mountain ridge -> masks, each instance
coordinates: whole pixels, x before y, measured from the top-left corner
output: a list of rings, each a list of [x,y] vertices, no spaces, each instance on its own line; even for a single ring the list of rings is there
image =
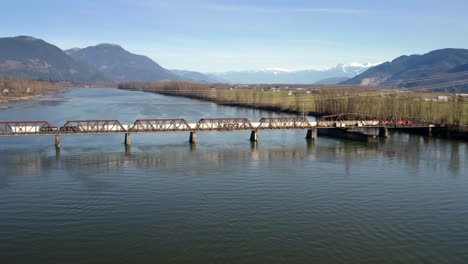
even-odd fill
[[[102,43],[96,45],[78,49],[72,49],[66,50],[66,53],[73,58],[78,61],[92,65],[100,72],[110,77],[114,82],[122,82],[135,81],[150,82],[169,81],[180,80],[179,77],[170,71],[164,68],[151,59],[143,55],[140,55],[129,52],[119,45],[107,43]]]
[[[356,63],[343,64],[343,63],[327,69],[318,70],[314,69],[292,70],[281,68],[273,68],[259,69],[240,71],[233,71],[223,72],[207,73],[231,83],[249,84],[256,83],[263,83],[268,84],[277,83],[300,84],[313,84],[325,79],[344,77],[350,78],[367,70],[375,64],[368,63],[364,64]]]
[[[170,71],[186,81],[189,81],[197,83],[220,83],[225,82],[219,78],[216,77],[209,74],[205,74],[200,72],[194,71],[184,70],[180,70],[172,69]]]
[[[58,47],[43,40],[28,36],[18,36],[16,37],[10,37],[0,38],[0,75],[24,78],[28,78],[41,80],[58,81],[88,82],[105,81],[109,80],[104,75],[100,74],[86,64],[77,62],[70,57]]]
[[[418,88],[425,89],[433,88],[437,89],[437,87],[451,89],[460,89],[464,91],[468,90],[468,84],[450,85],[451,83],[465,81],[468,83],[468,49],[458,49],[448,48],[444,49],[434,50],[424,54],[404,55],[397,58],[374,67],[352,78],[341,83],[341,84],[352,85],[381,86],[388,86],[408,88]],[[455,72],[467,72],[467,74],[449,75]]]

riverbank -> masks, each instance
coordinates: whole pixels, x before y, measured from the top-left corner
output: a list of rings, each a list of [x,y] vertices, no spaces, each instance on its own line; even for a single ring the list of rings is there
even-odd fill
[[[13,102],[31,100],[37,99],[45,95],[49,94],[53,94],[62,92],[66,88],[72,87],[72,83],[60,82],[52,82],[40,81],[24,79],[19,79],[8,77],[0,77],[0,104],[3,104]],[[0,109],[4,109],[7,107],[3,106]]]
[[[0,103],[4,103],[15,102],[19,101],[32,100],[37,99],[43,96],[44,95],[32,95],[34,96],[29,96],[11,97],[0,97]]]
[[[434,124],[443,124],[445,128],[433,136],[457,139],[468,140],[468,132],[466,128],[468,121],[468,103],[462,98],[455,97],[450,101],[438,101],[432,98],[437,98],[438,94],[432,94],[411,92],[375,90],[359,87],[331,87],[323,86],[305,89],[299,88],[295,90],[287,89],[268,88],[263,87],[255,89],[225,87],[225,85],[213,85],[172,82],[168,83],[127,83],[119,85],[119,89],[133,90],[149,92],[172,96],[178,96],[213,102],[222,105],[280,112],[301,115],[311,115],[317,117],[338,113],[359,113],[369,115],[381,120],[386,120],[389,116],[406,117],[414,117],[422,119]]]

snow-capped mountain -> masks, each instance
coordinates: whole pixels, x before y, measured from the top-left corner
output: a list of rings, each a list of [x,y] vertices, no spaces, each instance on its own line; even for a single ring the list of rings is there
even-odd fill
[[[378,64],[366,63],[363,64],[359,63],[350,63],[348,64],[340,64],[332,68],[321,70],[313,69],[293,70],[282,68],[269,68],[252,70],[209,73],[212,75],[231,83],[247,84],[256,83],[263,83],[267,84],[276,83],[301,84],[312,84],[320,81],[324,79],[337,78],[351,78]]]

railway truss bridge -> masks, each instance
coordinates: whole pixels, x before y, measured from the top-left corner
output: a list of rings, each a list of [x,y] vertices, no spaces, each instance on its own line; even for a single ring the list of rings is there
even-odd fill
[[[379,128],[379,136],[387,137],[389,129],[410,129],[418,128],[427,129],[429,135],[432,127],[438,126],[416,118],[392,118],[385,120],[380,120],[374,117],[360,114],[341,114],[324,116],[312,122],[305,117],[284,117],[262,118],[257,122],[252,122],[246,118],[202,118],[196,123],[189,123],[183,119],[140,119],[131,124],[123,124],[117,120],[80,120],[66,121],[64,125],[60,127],[53,126],[48,121],[0,121],[0,137],[7,136],[55,136],[55,147],[61,147],[61,136],[76,135],[121,134],[125,135],[125,145],[131,145],[131,134],[156,133],[183,132],[190,133],[189,142],[196,143],[196,133],[213,131],[218,132],[251,131],[250,140],[256,143],[259,139],[258,135],[259,131],[278,130],[307,130],[306,139],[315,140],[317,136],[317,129],[328,129]]]

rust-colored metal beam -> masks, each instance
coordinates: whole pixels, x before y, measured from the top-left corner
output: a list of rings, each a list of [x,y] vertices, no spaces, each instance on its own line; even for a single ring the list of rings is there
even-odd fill
[[[423,127],[430,126],[430,123],[425,120],[425,119],[417,117],[390,117],[386,120],[382,120],[381,123],[384,126],[397,128],[412,127]]]
[[[128,130],[117,120],[76,120],[72,121],[67,121],[60,129],[60,134],[66,134],[99,133],[108,133],[125,132]]]
[[[247,118],[202,118],[197,124],[195,130],[204,131],[221,131],[242,130],[253,130],[255,129],[251,123]]]
[[[312,126],[308,120],[304,117],[282,117],[278,118],[263,118],[259,121],[259,125],[258,129],[303,129],[312,128]]]
[[[174,132],[191,131],[193,130],[189,125],[186,120],[182,119],[138,119],[129,130],[129,132]]]
[[[378,118],[374,116],[364,114],[356,113],[344,113],[342,114],[338,114],[322,116],[317,120],[318,122],[323,121],[347,121],[351,120],[356,121],[377,120],[378,120]]]
[[[46,121],[5,121],[0,123],[0,135],[21,135],[42,134],[53,134],[57,132],[57,128],[52,126]]]

